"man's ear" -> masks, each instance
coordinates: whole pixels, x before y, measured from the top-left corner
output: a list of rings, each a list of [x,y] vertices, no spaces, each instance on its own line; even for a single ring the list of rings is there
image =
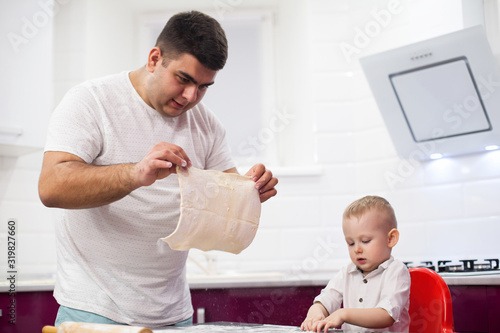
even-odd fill
[[[388,234],[388,244],[389,248],[393,248],[397,243],[399,239],[399,231],[396,229],[394,228],[390,230]]]
[[[148,60],[146,65],[146,69],[150,72],[154,72],[154,70],[157,64],[162,61],[162,57],[160,48],[155,46],[151,49],[149,54],[148,56]]]

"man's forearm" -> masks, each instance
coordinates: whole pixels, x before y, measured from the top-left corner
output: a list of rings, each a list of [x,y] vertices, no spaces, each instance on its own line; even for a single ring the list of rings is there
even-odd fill
[[[96,207],[111,203],[124,197],[138,187],[133,184],[131,173],[135,164],[124,164],[105,166],[99,166],[89,165],[84,162],[76,161],[67,161],[56,165],[48,171],[42,172],[39,184],[39,191],[42,202],[49,207],[67,208],[72,209]]]
[[[151,148],[141,161],[136,163],[99,166],[88,164],[81,158],[73,154],[60,151],[47,151],[44,155],[39,184],[39,194],[42,201],[46,206],[64,208],[89,208],[96,207],[111,203],[124,197],[139,187],[152,185],[157,180],[166,178],[175,171],[176,166],[189,167],[191,163],[189,158],[181,147],[167,142],[159,142]]]

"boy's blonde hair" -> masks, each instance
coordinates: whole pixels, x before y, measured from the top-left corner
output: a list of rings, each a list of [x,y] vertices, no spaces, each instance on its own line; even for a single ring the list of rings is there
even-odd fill
[[[343,216],[343,220],[353,217],[359,218],[366,212],[372,209],[375,209],[379,211],[387,213],[387,223],[390,229],[397,228],[397,222],[393,208],[387,200],[381,197],[377,196],[366,196],[359,199],[350,204],[345,210]]]

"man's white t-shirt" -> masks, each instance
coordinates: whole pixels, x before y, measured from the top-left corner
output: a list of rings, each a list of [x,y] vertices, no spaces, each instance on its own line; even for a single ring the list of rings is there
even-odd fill
[[[58,268],[54,296],[61,305],[95,313],[121,323],[154,327],[169,325],[189,318],[193,312],[185,271],[185,264],[188,252],[171,250],[167,244],[159,239],[175,231],[180,212],[180,199],[177,175],[171,175],[149,186],[140,188],[120,200],[97,208],[62,210],[57,214],[56,231]],[[71,153],[94,165],[108,165],[140,161],[156,143],[162,141],[175,144],[183,148],[193,165],[198,168],[223,171],[234,167],[222,125],[201,103],[180,116],[173,118],[163,116],[145,103],[133,87],[127,72],[86,82],[73,88],[68,92],[54,112],[51,121],[45,151],[59,151]]]
[[[314,302],[320,302],[330,314],[339,309],[343,303],[343,308],[384,308],[395,321],[391,327],[380,329],[368,329],[346,323],[342,324],[342,329],[347,330],[377,332],[408,332],[410,321],[409,312],[409,299],[411,280],[409,272],[405,264],[391,257],[390,259],[384,262],[376,269],[365,276],[358,269],[352,262],[341,269],[337,274],[314,300]]]

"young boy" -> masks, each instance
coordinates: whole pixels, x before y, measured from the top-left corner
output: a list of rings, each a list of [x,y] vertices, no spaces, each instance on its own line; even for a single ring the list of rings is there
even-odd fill
[[[343,215],[342,227],[352,263],[342,268],[315,299],[313,304],[308,311],[307,316],[301,325],[301,329],[319,332],[324,328],[325,332],[330,328],[342,326],[343,330],[369,331],[400,332],[408,332],[410,320],[408,312],[410,287],[410,275],[405,265],[391,256],[391,250],[397,244],[399,237],[395,215],[392,206],[383,198],[376,196],[367,196],[357,200],[348,206]]]

